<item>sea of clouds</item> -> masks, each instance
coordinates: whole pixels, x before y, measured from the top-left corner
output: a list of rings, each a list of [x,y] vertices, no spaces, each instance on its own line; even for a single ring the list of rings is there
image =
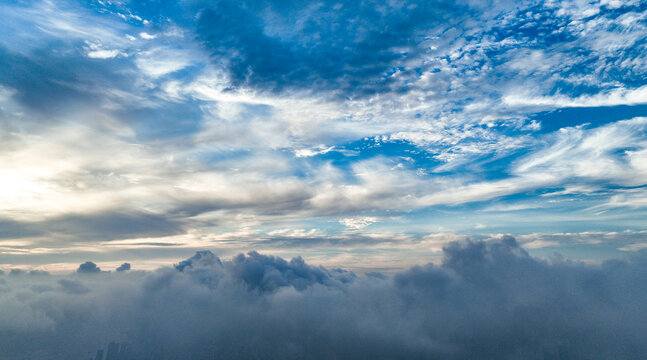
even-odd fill
[[[225,261],[206,250],[173,266],[146,273],[122,264],[119,271],[102,271],[92,263],[82,264],[76,273],[62,276],[38,272],[13,271],[0,275],[0,359],[88,359],[112,341],[128,345],[132,359],[350,359],[354,358],[397,359],[634,359],[646,357],[647,317],[647,257],[640,254],[629,260],[616,260],[594,265],[560,259],[542,260],[528,255],[511,236],[499,240],[454,243],[445,248],[443,264],[416,266],[396,274],[365,273],[361,275],[343,270],[307,265],[300,257],[287,260],[254,252]]]

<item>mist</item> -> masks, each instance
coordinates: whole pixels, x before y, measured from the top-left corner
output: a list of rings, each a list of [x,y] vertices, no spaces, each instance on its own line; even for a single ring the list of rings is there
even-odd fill
[[[446,247],[442,264],[417,266],[393,275],[374,273],[359,275],[352,272],[309,265],[300,258],[286,260],[253,252],[224,261],[209,251],[203,251],[175,265],[148,272],[134,270],[77,272],[66,276],[20,273],[0,276],[0,359],[88,359],[110,342],[128,344],[131,359],[223,359],[236,358],[259,359],[336,359],[349,358],[408,359],[414,358],[463,359],[473,358],[490,359],[627,359],[647,356],[644,340],[647,335],[647,306],[641,299],[647,298],[647,258],[641,254],[630,260],[618,260],[592,265],[556,258],[550,261],[533,258],[518,245],[513,237],[498,240],[453,243]],[[80,269],[91,267],[84,263]]]

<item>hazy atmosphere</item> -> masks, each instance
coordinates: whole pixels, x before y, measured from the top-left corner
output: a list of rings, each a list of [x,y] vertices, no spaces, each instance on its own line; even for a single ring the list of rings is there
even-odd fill
[[[435,359],[632,359],[647,357],[647,96],[647,3],[636,0],[283,1],[211,0],[9,0],[0,2],[0,359],[96,359],[100,349],[108,360],[266,358],[271,359],[428,358]]]

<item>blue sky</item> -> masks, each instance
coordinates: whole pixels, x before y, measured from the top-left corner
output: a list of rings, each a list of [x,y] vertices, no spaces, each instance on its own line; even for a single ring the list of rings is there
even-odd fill
[[[116,266],[126,260],[142,270],[170,263],[204,248],[225,257],[252,250],[283,256],[300,255],[312,263],[363,269],[393,269],[438,260],[442,247],[454,240],[495,239],[511,234],[531,254],[549,257],[559,253],[570,258],[592,261],[625,256],[647,247],[647,74],[647,5],[638,1],[393,1],[389,2],[117,1],[7,1],[0,6],[0,268],[71,269],[89,258],[102,266]]]

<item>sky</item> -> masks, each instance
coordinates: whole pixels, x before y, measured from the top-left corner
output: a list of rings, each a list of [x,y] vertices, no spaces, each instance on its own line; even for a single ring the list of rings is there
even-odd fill
[[[647,222],[647,3],[636,0],[454,0],[264,1],[242,0],[0,0],[0,360],[103,360],[95,353],[119,350],[118,360],[145,359],[647,359]]]
[[[453,241],[499,239],[510,234],[532,255],[544,258],[559,256],[593,263],[629,256],[647,247],[647,56],[647,4],[636,0],[570,1],[299,1],[18,1],[1,2],[0,8],[0,269],[70,271],[86,260],[112,269],[127,261],[137,269],[154,269],[207,249],[226,259],[251,251],[284,257],[301,256],[311,263],[360,271],[390,271],[442,260],[442,248]]]

